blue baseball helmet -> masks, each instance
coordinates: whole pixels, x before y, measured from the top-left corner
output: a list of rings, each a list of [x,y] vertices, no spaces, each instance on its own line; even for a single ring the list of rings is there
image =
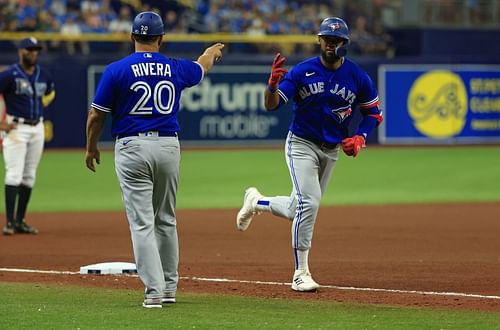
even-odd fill
[[[348,27],[346,23],[343,19],[336,17],[330,17],[323,20],[320,26],[320,30],[319,31],[318,36],[335,36],[345,40],[347,44],[349,41],[349,31]]]
[[[134,19],[132,27],[132,34],[136,35],[159,36],[164,34],[164,27],[162,19],[157,13],[153,12],[140,12]]]

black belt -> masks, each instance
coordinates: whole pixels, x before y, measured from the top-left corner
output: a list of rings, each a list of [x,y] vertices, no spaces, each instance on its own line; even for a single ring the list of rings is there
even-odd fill
[[[13,120],[14,123],[23,124],[34,126],[36,126],[39,122],[40,124],[41,119],[40,118],[36,119],[28,119],[20,117],[14,117]]]
[[[136,136],[153,137],[175,137],[177,136],[177,132],[167,131],[148,131],[146,132],[130,132],[124,133],[117,135],[117,139],[120,139],[126,137]]]
[[[294,133],[291,133],[294,135],[298,137],[309,141],[313,143],[319,147],[319,148],[328,149],[335,149],[340,144],[338,143],[329,143],[324,141],[320,141],[313,138],[307,137],[303,137]]]
[[[333,149],[337,148],[338,144],[339,143],[335,143],[319,142],[313,142],[321,148],[326,149]]]
[[[323,149],[335,149],[340,144],[338,143],[330,143],[322,141],[315,140],[307,138],[307,140],[308,140],[315,144],[319,147]]]
[[[310,141],[319,147],[323,149],[335,149],[340,144],[336,143],[329,143],[329,142],[314,140],[316,139],[304,138],[309,141]]]

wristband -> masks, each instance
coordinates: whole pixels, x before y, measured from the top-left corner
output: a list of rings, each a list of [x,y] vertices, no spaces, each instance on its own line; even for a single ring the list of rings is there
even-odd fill
[[[268,84],[267,88],[271,93],[275,93],[276,92],[278,88],[274,89],[269,85]]]

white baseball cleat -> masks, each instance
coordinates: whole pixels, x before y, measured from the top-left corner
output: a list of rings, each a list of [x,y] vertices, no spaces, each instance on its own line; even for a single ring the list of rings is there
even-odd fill
[[[169,292],[165,291],[161,300],[163,304],[164,303],[175,303],[176,301],[176,292]]]
[[[160,297],[156,297],[158,298],[145,298],[142,305],[145,308],[162,308],[162,298]]]
[[[258,190],[254,187],[249,187],[251,188],[246,189],[243,202],[243,206],[239,211],[236,218],[236,222],[237,228],[241,231],[245,231],[249,226],[255,214],[259,214],[261,213],[256,211],[256,206],[259,199],[263,197]]]
[[[320,287],[320,285],[313,280],[311,274],[308,270],[296,270],[294,274],[291,287],[293,291],[306,292],[317,291]]]

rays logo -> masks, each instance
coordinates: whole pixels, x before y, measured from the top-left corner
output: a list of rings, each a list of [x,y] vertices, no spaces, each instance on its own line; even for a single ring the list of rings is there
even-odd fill
[[[147,32],[149,28],[148,26],[141,25],[141,32],[139,33],[143,34],[147,34]]]
[[[332,23],[328,25],[331,29],[333,31],[338,30],[336,29],[340,29],[340,24],[337,22],[333,22],[335,23]]]
[[[340,124],[341,123],[353,112],[349,104],[348,106],[338,108],[334,109],[331,110],[331,113],[336,116]]]

